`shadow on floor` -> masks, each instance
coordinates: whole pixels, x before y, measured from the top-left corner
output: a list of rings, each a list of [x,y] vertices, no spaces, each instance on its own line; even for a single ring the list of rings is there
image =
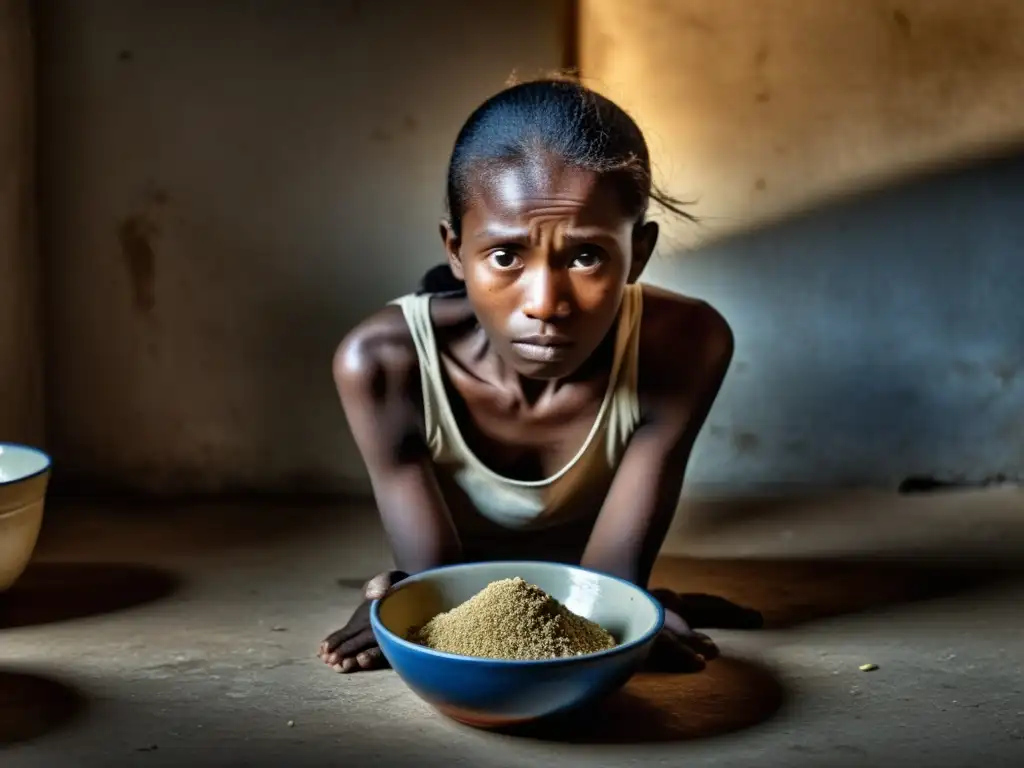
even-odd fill
[[[0,629],[39,625],[82,618],[131,608],[167,597],[179,587],[179,581],[173,574],[147,566],[128,564],[90,563],[43,563],[31,564],[18,582],[8,591],[0,596]]]
[[[641,673],[633,677],[625,688],[586,710],[506,732],[510,736],[547,741],[577,744],[632,744],[691,740],[716,736],[755,726],[771,718],[781,708],[785,693],[777,679],[767,668],[749,661],[721,656],[699,674],[673,674]]]
[[[85,712],[86,700],[77,690],[53,679],[35,674],[0,670],[0,747],[33,740],[64,727]]]
[[[689,602],[699,610],[692,623],[701,627],[736,627],[727,620],[736,613],[733,604],[760,610],[767,629],[792,627],[807,622],[917,601],[951,596],[990,585],[1008,574],[1000,570],[884,560],[708,560],[664,556],[657,563],[650,583],[700,598]],[[691,740],[716,736],[755,726],[773,717],[784,703],[786,691],[771,671],[761,665],[731,657],[721,657],[699,674],[638,674],[620,692],[584,712],[509,731],[507,735],[567,743],[622,744]],[[718,615],[727,617],[717,624]]]
[[[46,514],[36,552],[52,560],[75,559],[82,551],[82,541],[89,541],[89,556],[96,559],[119,559],[128,550],[141,560],[150,556],[195,555],[271,545],[276,548],[297,541],[315,539],[325,519],[342,515],[361,531],[367,528],[372,537],[380,528],[373,503],[344,497],[327,500],[304,498],[211,496],[204,498],[120,498],[74,499],[48,496]],[[381,543],[381,551],[386,555],[386,545]]]
[[[759,610],[763,615],[765,628],[772,629],[791,627],[807,622],[889,607],[897,604],[952,596],[992,584],[1007,576],[1004,570],[968,566],[930,565],[919,561],[869,560],[717,560],[663,556],[657,561],[650,584],[680,592],[711,595]],[[698,625],[708,628],[716,627],[713,621],[697,621]]]

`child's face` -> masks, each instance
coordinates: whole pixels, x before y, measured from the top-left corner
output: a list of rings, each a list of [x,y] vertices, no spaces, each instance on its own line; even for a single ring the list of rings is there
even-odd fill
[[[451,266],[456,275],[465,281],[469,300],[497,352],[521,375],[538,379],[561,378],[574,372],[593,354],[615,322],[626,283],[637,279],[653,249],[658,229],[653,223],[637,228],[635,218],[624,214],[613,182],[594,173],[564,166],[558,159],[540,158],[525,167],[509,167],[482,176],[463,215],[461,237],[456,239],[448,228],[443,228]]]

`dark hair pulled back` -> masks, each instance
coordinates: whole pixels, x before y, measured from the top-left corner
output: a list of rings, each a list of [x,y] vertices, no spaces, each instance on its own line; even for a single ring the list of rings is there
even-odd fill
[[[525,164],[542,154],[554,155],[568,166],[605,175],[615,180],[625,213],[643,221],[652,199],[670,211],[690,221],[696,220],[681,208],[681,203],[661,193],[653,184],[647,143],[635,121],[615,103],[576,81],[556,77],[515,84],[492,96],[471,114],[457,136],[448,167],[446,199],[449,222],[456,236],[461,234],[462,217],[473,189],[475,175],[488,168]],[[446,263],[430,269],[421,282],[420,293],[443,293],[464,291],[464,284],[453,276]]]

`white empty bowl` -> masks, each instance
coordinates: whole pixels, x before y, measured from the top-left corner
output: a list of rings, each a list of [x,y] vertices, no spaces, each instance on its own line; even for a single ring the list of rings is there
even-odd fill
[[[48,455],[37,449],[23,445],[0,443],[0,593],[9,589],[25,571],[36,545],[42,521],[45,498],[50,476],[51,461]]]

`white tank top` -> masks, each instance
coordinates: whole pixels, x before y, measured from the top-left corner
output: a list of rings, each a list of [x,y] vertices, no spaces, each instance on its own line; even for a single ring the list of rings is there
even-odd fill
[[[641,418],[637,388],[639,334],[642,311],[642,288],[638,285],[628,285],[619,312],[612,368],[607,390],[591,431],[575,456],[559,471],[543,480],[525,481],[501,476],[478,459],[466,444],[448,399],[443,370],[430,313],[431,295],[407,295],[390,303],[401,307],[417,350],[422,386],[425,433],[440,485],[446,496],[461,492],[479,515],[502,527],[521,530],[542,528],[595,515],[607,494],[626,447]],[[455,521],[461,527],[473,521]]]

